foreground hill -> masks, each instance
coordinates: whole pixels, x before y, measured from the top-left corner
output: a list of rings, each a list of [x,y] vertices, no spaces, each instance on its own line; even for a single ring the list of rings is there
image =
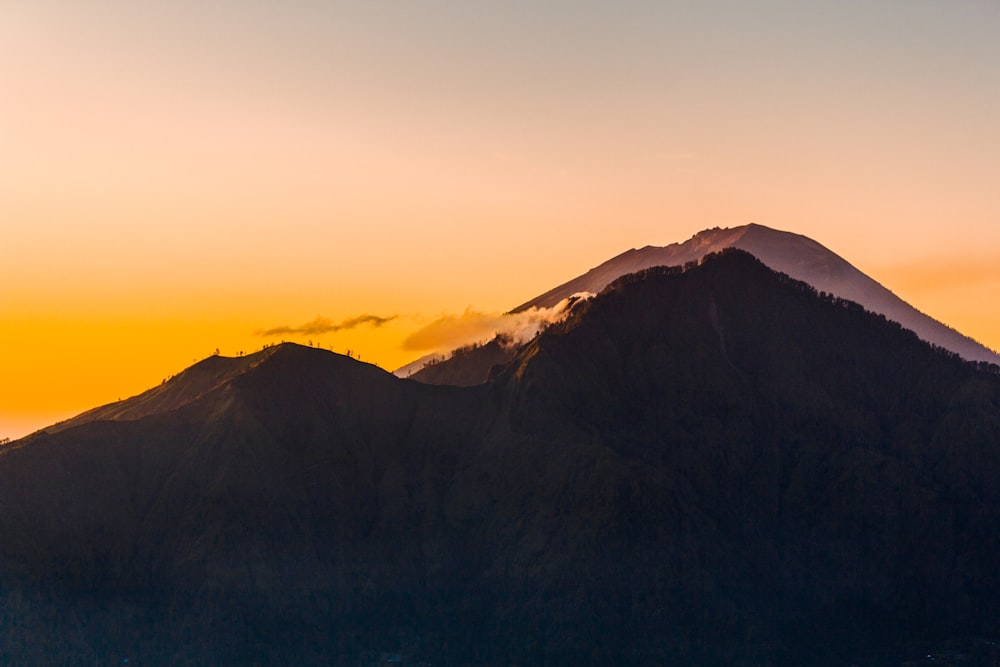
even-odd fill
[[[113,420],[118,421],[136,420],[149,415],[165,412],[179,408],[192,402],[252,368],[272,354],[275,348],[269,348],[244,357],[228,358],[216,355],[200,361],[169,380],[136,396],[95,408],[45,429],[49,434],[88,422]]]
[[[135,664],[364,664],[397,659],[409,664],[896,664],[934,651],[991,664],[1000,632],[1000,377],[927,345],[900,326],[771,271],[746,253],[728,252],[691,269],[656,269],[622,279],[530,343],[486,384],[469,388],[429,386],[324,351],[283,344],[223,373],[191,401],[161,403],[142,415],[96,419],[23,439],[0,451],[0,664]]]

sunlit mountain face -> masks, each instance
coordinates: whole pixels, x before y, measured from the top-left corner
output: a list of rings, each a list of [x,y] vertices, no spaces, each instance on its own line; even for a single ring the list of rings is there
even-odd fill
[[[749,252],[773,269],[807,283],[822,293],[853,301],[917,333],[920,338],[972,361],[1000,364],[1000,355],[912,307],[883,286],[819,243],[802,235],[776,230],[755,223],[733,228],[704,230],[686,241],[662,247],[648,246],[627,251],[513,309],[509,315],[513,322],[529,313],[544,311],[575,297],[597,293],[620,276],[658,266],[681,266],[727,248],[737,248]],[[509,361],[523,339],[502,335],[484,345],[467,345],[448,355],[441,355],[400,369],[399,375],[437,384],[476,384],[485,380],[494,366],[502,361]]]
[[[684,266],[646,268],[611,280],[556,322],[491,365],[487,379],[473,386],[438,386],[397,377],[365,362],[307,346],[282,344],[243,357],[206,359],[144,394],[108,405],[0,448],[0,662],[7,664],[255,664],[581,664],[904,664],[936,655],[961,665],[995,663],[1000,632],[1000,490],[1000,376],[995,366],[967,361],[848,299],[784,274],[743,250],[729,249]]]

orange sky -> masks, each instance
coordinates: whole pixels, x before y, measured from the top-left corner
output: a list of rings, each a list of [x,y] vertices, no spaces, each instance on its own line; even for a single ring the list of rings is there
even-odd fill
[[[549,2],[287,3],[9,0],[0,6],[0,326],[0,437],[15,437],[95,405],[139,392],[217,349],[228,355],[279,340],[256,332],[325,318],[335,325],[364,314],[395,318],[379,328],[366,324],[313,336],[314,342],[394,368],[420,354],[401,345],[406,336],[442,315],[504,311],[630,247],[679,241],[704,228],[755,222],[808,235],[840,254],[922,310],[996,349],[1000,342],[1000,103],[999,6],[992,2],[962,1],[610,3]]]

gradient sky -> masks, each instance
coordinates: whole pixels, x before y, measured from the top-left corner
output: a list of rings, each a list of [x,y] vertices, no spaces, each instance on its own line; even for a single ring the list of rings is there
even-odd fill
[[[445,315],[489,318],[629,248],[682,241],[703,228],[757,223],[812,236],[917,307],[995,349],[1000,345],[1000,4],[992,0],[725,1],[675,2],[503,1],[364,2],[228,0],[3,0],[0,17],[0,437],[16,437],[94,406],[138,393],[218,349],[229,355],[284,338],[347,350],[392,369],[426,352],[404,347],[408,334]],[[316,335],[259,333],[318,321],[343,327]],[[363,315],[395,318],[381,325],[352,319]]]

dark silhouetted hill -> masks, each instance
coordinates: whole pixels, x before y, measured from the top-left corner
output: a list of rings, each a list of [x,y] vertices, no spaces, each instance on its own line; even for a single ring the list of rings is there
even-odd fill
[[[622,278],[521,349],[489,382],[473,387],[434,386],[397,378],[372,366],[317,349],[284,344],[239,367],[190,401],[168,402],[128,420],[95,419],[18,441],[0,451],[0,664],[227,664],[503,664],[898,665],[936,652],[958,664],[996,664],[1000,623],[1000,375],[928,345],[895,323],[777,273],[744,252],[729,251],[689,269],[653,269]]]
[[[267,358],[274,351],[273,347],[246,356],[231,358],[214,355],[195,364],[160,385],[133,397],[95,408],[44,430],[52,433],[87,422],[112,420],[119,421],[135,420],[151,414],[166,412],[184,406],[246,371]]]
[[[502,336],[497,336],[484,344],[461,347],[451,352],[450,356],[444,359],[432,361],[407,377],[424,383],[439,385],[472,386],[485,382],[494,371],[510,362],[521,346]]]

